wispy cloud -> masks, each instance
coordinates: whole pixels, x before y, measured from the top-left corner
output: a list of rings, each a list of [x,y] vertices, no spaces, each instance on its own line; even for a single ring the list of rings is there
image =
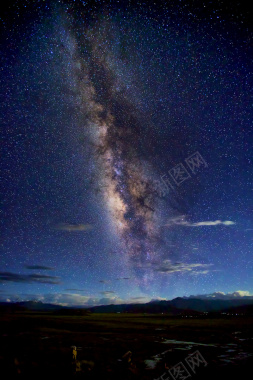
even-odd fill
[[[126,303],[131,303],[138,304],[147,303],[151,301],[150,297],[146,296],[139,296],[135,297],[132,297],[125,302]],[[158,300],[162,300],[158,297],[154,299]]]
[[[72,288],[68,288],[64,290],[67,291],[76,291],[81,292],[85,292],[88,290],[82,289]]]
[[[59,284],[60,282],[59,277],[46,275],[36,274],[32,274],[26,275],[22,274],[22,275],[16,273],[8,272],[0,272],[0,283],[10,282],[19,283],[30,283],[34,282],[46,284]]]
[[[99,280],[99,283],[103,283],[106,284],[111,282],[108,280]]]
[[[95,301],[97,305],[102,305],[119,304],[126,303],[122,299],[116,296],[112,297],[108,297],[102,298],[96,301]]]
[[[61,294],[49,294],[44,296],[43,298],[43,302],[48,302],[65,306],[71,306],[78,305],[88,307],[100,305],[118,304],[123,303],[123,300],[117,296],[109,294],[102,298],[92,296],[88,296],[77,294],[63,294],[59,293]]]
[[[89,231],[93,229],[93,226],[89,224],[72,224],[64,223],[60,223],[55,226],[54,225],[54,229],[63,231],[74,232],[80,232]]]
[[[172,273],[181,272],[185,273],[189,272],[199,274],[207,274],[210,270],[206,268],[210,268],[213,264],[192,263],[183,263],[177,262],[173,263],[169,260],[165,260],[154,268],[154,271],[162,273],[168,273],[168,274]],[[197,270],[200,269],[200,272]]]
[[[208,274],[210,271],[211,270],[200,270],[198,271],[192,271],[191,274],[195,276]],[[212,270],[212,272],[214,271],[216,270]]]
[[[142,296],[139,296],[135,297],[131,297],[131,300],[139,300],[145,298]]]
[[[116,280],[129,280],[131,278],[127,277],[124,277],[120,278],[116,278]]]
[[[192,222],[187,221],[185,215],[181,215],[181,216],[174,217],[169,219],[165,225],[165,227],[169,227],[177,225],[179,226],[192,227],[211,226],[224,225],[226,226],[235,225],[235,222],[231,221],[223,221],[219,220],[211,221],[204,221],[192,223]]]
[[[36,265],[26,265],[25,268],[31,270],[54,270],[54,268],[46,266]]]
[[[85,306],[96,305],[96,299],[91,297],[91,296],[82,295],[74,293],[57,293],[53,294],[47,294],[42,297],[38,298],[40,300],[45,303],[49,303],[58,304],[64,306],[77,306],[75,305]]]
[[[215,221],[207,221],[195,223],[190,223],[187,225],[192,226],[197,226],[195,227],[202,226],[210,226],[223,225],[227,226],[231,225],[235,225],[235,222],[231,221],[225,221],[217,220]]]
[[[99,293],[102,294],[106,296],[107,295],[115,294],[115,292],[113,291],[103,291]]]

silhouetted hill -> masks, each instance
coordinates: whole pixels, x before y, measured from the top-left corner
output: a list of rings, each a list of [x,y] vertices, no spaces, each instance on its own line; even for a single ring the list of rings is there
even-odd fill
[[[9,312],[24,311],[28,310],[33,311],[51,311],[64,309],[64,307],[59,305],[44,303],[43,303],[39,301],[25,301],[23,302],[10,303],[4,302],[0,303],[0,311],[5,312]]]
[[[218,300],[188,299],[178,297],[170,301],[152,301],[148,303],[144,304],[132,304],[110,305],[106,305],[96,306],[89,309],[95,313],[115,313],[119,312],[138,313],[165,313],[173,315],[177,315],[181,314],[185,312],[195,315],[205,312],[219,312],[236,307],[247,305],[253,305],[253,300],[251,299]]]
[[[90,308],[91,311],[95,313],[127,313],[125,312],[132,313],[165,313],[173,315],[177,315],[181,314],[181,310],[180,310],[176,308],[172,305],[168,303],[170,301],[161,301],[161,303],[156,303],[136,304],[132,304],[110,305],[105,305],[97,306]]]
[[[106,305],[96,306],[88,308],[87,306],[66,307],[59,305],[44,303],[37,301],[31,301],[12,303],[0,303],[0,311],[3,312],[30,311],[38,311],[52,312],[63,315],[86,315],[90,313],[146,313],[151,314],[162,313],[175,316],[187,314],[196,315],[202,314],[206,312],[211,313],[218,313],[222,312],[226,313],[241,313],[249,315],[253,315],[253,299],[249,297],[243,297],[231,300],[216,299],[183,298],[179,297],[169,301],[153,301],[143,304],[132,304]]]
[[[238,314],[250,315],[253,316],[253,304],[249,305],[244,305],[235,307],[231,307],[227,309],[223,310],[223,311],[227,313]]]
[[[29,310],[37,311],[41,310],[42,311],[59,310],[64,308],[63,306],[59,305],[52,304],[40,302],[41,301],[28,301],[24,302],[20,302],[16,304]]]
[[[198,311],[202,312],[206,312],[219,311],[230,308],[245,305],[253,305],[253,299],[245,297],[231,300],[213,299],[208,300],[208,299],[189,298],[187,299],[179,297],[167,302],[170,302],[175,308],[187,310],[189,309]]]
[[[25,309],[25,308],[19,305],[18,305],[15,303],[0,302],[0,312],[3,313],[3,312],[7,313],[11,313],[17,311],[24,311]]]

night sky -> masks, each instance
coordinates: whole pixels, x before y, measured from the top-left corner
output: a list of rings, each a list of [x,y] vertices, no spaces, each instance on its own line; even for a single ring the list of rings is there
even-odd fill
[[[36,300],[67,305],[91,305],[130,302],[147,302],[153,299],[163,299],[220,292],[253,295],[253,195],[252,64],[252,21],[245,3],[238,1],[168,1],[152,3],[141,1],[24,1],[9,1],[1,13],[1,120],[4,141],[1,154],[2,190],[0,301]]]

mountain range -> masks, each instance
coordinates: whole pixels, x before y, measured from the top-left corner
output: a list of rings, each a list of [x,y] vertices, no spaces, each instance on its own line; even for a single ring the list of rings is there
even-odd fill
[[[152,314],[161,313],[178,316],[186,314],[199,315],[205,313],[240,313],[253,315],[253,298],[247,296],[234,299],[216,299],[186,298],[178,297],[170,301],[162,300],[153,300],[147,303],[141,304],[118,304],[104,305],[89,307],[81,305],[73,307],[69,307],[53,304],[43,303],[39,301],[29,301],[13,303],[0,302],[0,311],[24,311],[28,310],[40,312],[59,312],[62,314],[71,314],[71,310],[76,314],[78,309],[82,315],[84,312],[99,313],[145,313]]]

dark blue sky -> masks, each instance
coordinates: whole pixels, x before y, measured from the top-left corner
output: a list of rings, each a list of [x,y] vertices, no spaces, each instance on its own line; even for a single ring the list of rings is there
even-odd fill
[[[253,293],[252,268],[253,244],[252,99],[252,30],[249,11],[243,2],[213,1],[163,2],[148,6],[141,2],[80,1],[64,2],[17,1],[8,3],[1,16],[1,83],[2,93],[1,118],[4,141],[2,152],[2,242],[0,276],[0,300],[34,299],[65,304],[92,304],[146,301],[155,298],[170,298],[217,292],[231,293],[238,290]],[[161,178],[168,180],[166,187]]]

